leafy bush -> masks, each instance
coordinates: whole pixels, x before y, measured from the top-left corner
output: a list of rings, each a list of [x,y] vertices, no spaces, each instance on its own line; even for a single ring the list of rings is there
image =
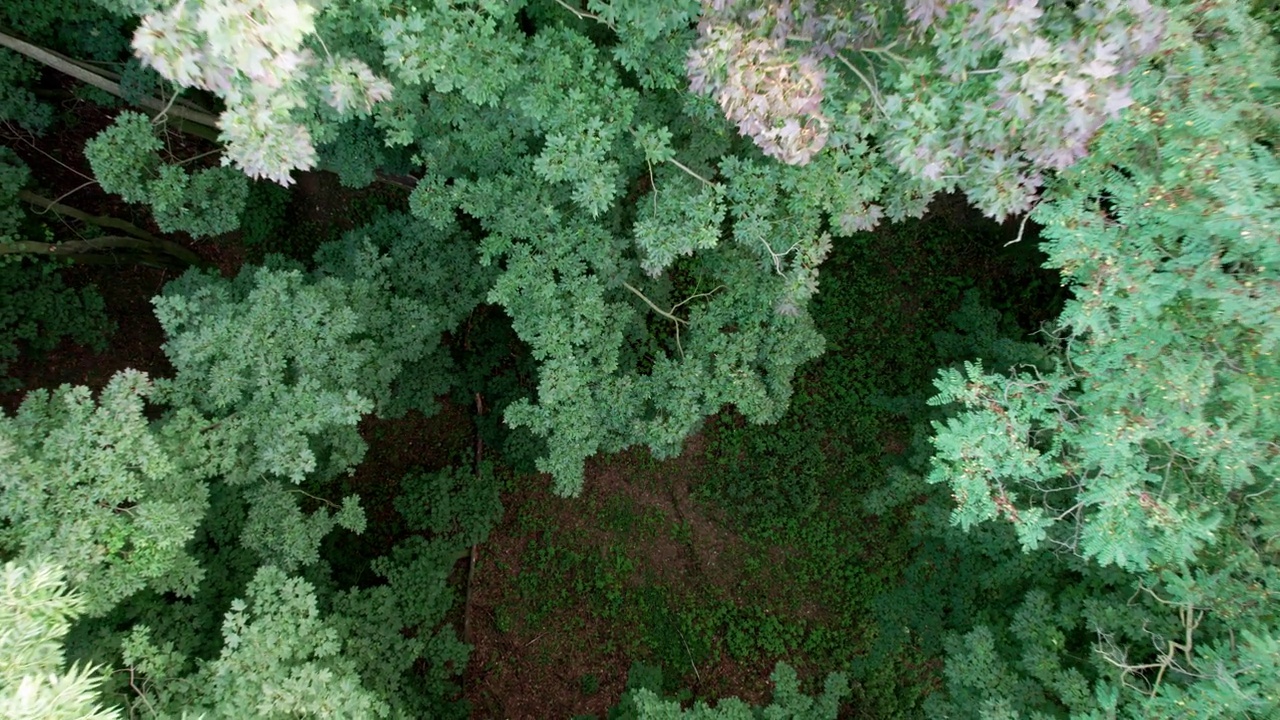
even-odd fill
[[[17,380],[4,377],[10,364],[25,352],[37,355],[53,350],[65,338],[99,352],[103,351],[114,324],[106,315],[105,303],[95,287],[91,285],[79,289],[67,287],[62,281],[61,272],[64,267],[56,263],[36,260],[0,261],[0,292],[7,300],[0,308],[0,388],[11,390],[17,386]]]

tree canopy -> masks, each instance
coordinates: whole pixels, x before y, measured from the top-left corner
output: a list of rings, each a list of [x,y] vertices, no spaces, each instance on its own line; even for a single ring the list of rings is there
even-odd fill
[[[110,327],[98,294],[59,281],[57,260],[133,261],[183,270],[152,299],[169,373],[119,372],[102,387],[32,388],[15,413],[0,414],[0,557],[4,562],[2,704],[13,717],[453,717],[467,714],[456,687],[471,647],[457,634],[455,566],[496,527],[508,483],[489,462],[406,475],[392,507],[375,507],[341,482],[367,455],[361,420],[427,413],[489,366],[458,363],[479,313],[491,309],[508,320],[533,380],[503,401],[500,419],[561,497],[582,494],[587,460],[637,446],[671,459],[710,417],[732,410],[755,426],[777,422],[790,410],[799,377],[827,346],[814,312],[825,259],[861,234],[922,217],[935,199],[952,192],[1038,247],[1071,296],[1038,337],[1005,337],[976,304],[958,308],[965,335],[943,337],[934,388],[904,401],[923,452],[887,472],[859,513],[905,512],[917,554],[903,561],[904,589],[885,589],[877,623],[929,635],[945,665],[940,686],[912,711],[945,718],[1271,717],[1280,712],[1280,505],[1275,480],[1280,468],[1280,200],[1278,12],[1244,0],[908,0],[904,2],[619,0],[440,1],[96,0],[96,4],[29,0],[0,9],[0,116],[18,137],[37,137],[58,122],[52,89],[70,83],[121,109],[77,151],[115,206],[144,208],[155,228],[74,208],[75,196],[50,198],[18,146],[0,149],[0,278],[15,310],[0,311],[0,363],[62,334],[92,344]],[[383,210],[309,253],[268,254],[228,277],[191,250],[233,232],[266,234],[271,200],[308,170],[332,171],[351,189],[381,183],[404,190],[405,210]],[[776,667],[773,705],[687,703],[638,678],[615,710],[616,717],[836,718],[857,668],[838,667],[808,696],[790,665]],[[341,574],[331,541],[394,523],[404,531],[353,580]],[[77,221],[74,239],[43,221],[49,211]],[[183,154],[178,136],[207,151]]]

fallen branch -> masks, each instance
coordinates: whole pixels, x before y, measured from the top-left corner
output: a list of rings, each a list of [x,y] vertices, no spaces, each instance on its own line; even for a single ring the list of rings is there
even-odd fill
[[[472,543],[469,554],[469,563],[464,604],[463,631],[463,641],[471,644],[471,622],[472,592],[478,560],[478,544]],[[481,465],[483,458],[483,442],[477,425],[475,444],[475,470],[478,479],[481,472]],[[477,418],[483,415],[484,411],[482,395],[475,392],[475,403]]]
[[[0,245],[0,256],[22,254],[55,256],[70,260],[78,264],[93,265],[140,265],[168,269],[187,267],[186,264],[169,254],[155,252],[155,247],[145,241],[121,236],[106,236],[91,240],[60,243],[47,243],[32,241],[22,241]],[[106,252],[113,249],[130,249],[126,255]]]
[[[4,250],[5,253],[22,252],[36,252],[44,254],[67,254],[108,247],[128,247],[143,249],[159,250],[190,265],[207,267],[208,263],[191,251],[176,242],[158,237],[126,221],[108,216],[94,216],[72,207],[54,201],[26,190],[20,190],[19,198],[46,211],[52,211],[100,227],[124,231],[133,237],[111,236],[81,241],[74,241],[52,244],[29,241],[8,244],[7,248],[18,246],[27,247],[40,246],[46,250]]]
[[[0,244],[0,255],[19,254],[40,254],[61,256],[120,248],[127,248],[148,250],[154,248],[153,244],[147,241],[125,236],[106,236],[87,240],[50,243],[34,241],[22,241]]]
[[[122,99],[126,99],[119,84],[65,56],[0,32],[0,46],[6,47],[85,83]],[[215,116],[173,103],[166,103],[155,98],[145,97],[130,101],[159,114],[176,117],[213,131],[216,140],[218,120]]]
[[[677,630],[682,640],[691,666],[694,670],[698,683],[701,684],[702,680],[698,669],[693,659],[692,653],[681,629],[677,626]]]
[[[145,230],[129,222],[109,216],[92,216],[71,206],[64,205],[27,190],[19,190],[19,198],[46,211],[53,211],[59,214],[68,216],[96,226],[117,229],[141,239],[152,241],[159,241],[157,237]]]

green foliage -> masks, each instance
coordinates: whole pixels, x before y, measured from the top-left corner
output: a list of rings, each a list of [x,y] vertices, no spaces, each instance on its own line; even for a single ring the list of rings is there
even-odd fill
[[[8,147],[0,146],[0,199],[4,200],[0,207],[0,242],[9,243],[22,239],[22,225],[25,217],[25,213],[18,196],[20,191],[30,182],[31,174],[26,164]]]
[[[1075,619],[1028,621],[1046,611],[1042,596],[1030,595],[1012,619],[1000,618],[1018,642],[1001,643],[999,630],[973,631],[948,660],[951,699],[963,717],[1016,709],[1028,683],[1063,710],[1161,715],[1264,716],[1277,712],[1271,671],[1277,619],[1272,611],[1253,612],[1254,599],[1276,594],[1275,549],[1253,544],[1258,532],[1274,533],[1275,440],[1280,431],[1271,399],[1280,373],[1274,362],[1275,324],[1275,246],[1260,239],[1277,221],[1275,159],[1271,142],[1280,128],[1264,106],[1275,101],[1277,50],[1273,35],[1238,3],[1171,7],[1164,59],[1134,77],[1132,121],[1103,127],[1092,154],[1052,183],[1033,216],[1043,224],[1044,250],[1074,286],[1075,297],[1063,310],[1058,365],[1045,373],[1021,369],[997,376],[975,365],[942,373],[936,403],[958,402],[958,415],[934,426],[936,455],[930,481],[948,485],[956,500],[953,521],[966,526],[998,518],[1010,521],[1024,547],[1050,546],[1132,574],[1115,577],[1090,564],[1080,570],[1099,584]],[[1097,639],[1087,651],[1079,635],[1051,636],[1055,624]],[[1071,654],[1091,658],[1076,678],[1067,667]]]
[[[146,375],[128,370],[114,377],[95,402],[88,388],[64,386],[53,393],[41,390],[30,393],[15,417],[0,417],[0,517],[5,523],[0,540],[5,555],[27,561],[46,557],[65,568],[69,584],[82,594],[86,614],[101,614],[145,586],[189,596],[199,581],[201,571],[185,548],[207,507],[207,491],[197,471],[174,460],[174,439],[150,427],[144,414],[146,398],[154,393]]]
[[[263,246],[286,231],[286,214],[289,201],[289,192],[278,184],[265,181],[255,181],[250,183],[241,222],[241,242],[251,248]]]
[[[625,338],[636,318],[636,298],[610,300],[597,275],[587,272],[592,258],[582,256],[594,244],[588,240],[562,255],[531,252],[522,245],[511,247],[506,270],[489,296],[492,301],[523,306],[512,322],[518,334],[530,344],[535,358],[541,360],[538,404],[514,403],[506,412],[507,423],[548,439],[549,456],[539,462],[539,469],[556,476],[558,493],[574,494],[581,489],[581,460],[599,451],[614,451],[644,441],[659,458],[675,454],[683,438],[699,426],[704,416],[732,401],[754,422],[768,422],[780,416],[791,393],[790,377],[796,367],[817,354],[821,343],[806,315],[794,318],[776,314],[769,300],[752,291],[752,276],[761,284],[773,284],[755,272],[745,255],[720,266],[736,275],[736,284],[704,297],[689,296],[689,318],[675,320],[678,343],[670,350],[655,348],[648,369],[623,354]],[[711,277],[698,284],[715,291]],[[555,235],[564,239],[577,232],[562,230]],[[560,320],[567,315],[574,324],[567,326]]]
[[[545,442],[534,436],[525,428],[510,428],[503,420],[504,411],[513,402],[523,399],[536,388],[537,364],[504,317],[494,308],[481,308],[466,322],[460,342],[454,344],[454,360],[458,379],[453,400],[461,405],[474,403],[474,393],[481,393],[486,412],[475,419],[478,434],[488,450],[500,453],[503,464],[520,473],[536,473],[536,460],[546,454]]]
[[[374,182],[378,170],[388,167],[390,152],[371,121],[362,119],[341,124],[331,141],[318,147],[319,167],[337,174],[342,185],[349,188],[363,188]]]
[[[680,256],[690,256],[696,251],[714,248],[719,241],[720,227],[724,218],[724,205],[716,189],[681,173],[668,171],[659,174],[662,179],[661,191],[655,190],[652,194],[653,205],[641,205],[634,229],[636,244],[646,255],[640,266],[650,276],[659,276]]]
[[[1253,239],[1259,224],[1275,222],[1275,185],[1262,168],[1274,166],[1274,158],[1252,143],[1271,129],[1245,112],[1262,85],[1205,71],[1165,85],[1145,77],[1137,87],[1144,106],[1135,127],[1117,126],[1102,133],[1100,148],[1110,148],[1107,169],[1084,175],[1095,160],[1074,172],[1093,179],[1093,188],[1067,185],[1040,210],[1051,261],[1069,273],[1079,289],[1063,315],[1064,329],[1077,338],[1068,354],[1072,366],[1040,378],[1022,372],[1006,379],[971,368],[964,377],[952,371],[939,380],[939,402],[958,401],[974,409],[940,433],[936,481],[953,480],[963,495],[957,518],[968,523],[996,516],[996,503],[1024,485],[1076,487],[1081,511],[1062,516],[1057,535],[1076,534],[1083,555],[1134,570],[1191,561],[1214,535],[1231,494],[1272,477],[1277,468],[1268,447],[1280,428],[1266,402],[1280,372],[1271,359],[1274,300],[1248,289],[1273,282],[1274,246]],[[1205,51],[1233,59],[1252,58],[1248,67],[1273,66],[1276,46],[1234,6],[1225,5],[1197,23],[1215,22],[1223,36],[1213,50],[1175,40],[1191,32],[1186,20],[1174,15],[1171,67],[1198,62]],[[1146,151],[1157,141],[1166,155],[1200,163],[1233,177],[1230,197],[1168,172],[1161,176]],[[1233,94],[1210,125],[1203,100],[1177,104],[1182,97],[1199,98],[1203,86]],[[1048,521],[1035,518],[1035,506],[1015,510],[1030,543],[1048,530]],[[975,431],[998,422],[1007,432],[986,437],[987,449],[970,449]],[[1235,216],[1207,225],[1189,219],[1226,207],[1237,208]],[[1208,252],[1222,259],[1188,277],[1179,267],[1201,267]],[[1111,210],[1100,212],[1092,198],[1103,193],[1112,200]],[[973,452],[973,463],[959,468],[960,454]],[[1157,213],[1150,209],[1157,197],[1168,198]],[[1104,212],[1124,222],[1104,225]],[[994,480],[1009,492],[989,490]]]
[[[0,120],[16,123],[25,130],[35,133],[40,133],[47,129],[53,118],[52,108],[38,99],[29,86],[39,77],[38,66],[29,60],[6,48],[0,48]]]
[[[451,681],[465,666],[471,649],[459,640],[452,625],[442,622],[457,598],[446,580],[460,553],[452,540],[424,540],[417,536],[397,546],[390,555],[376,560],[373,568],[386,582],[371,588],[343,591],[334,600],[334,623],[349,638],[345,655],[375,691],[387,700],[398,717],[466,717],[465,708],[452,701],[457,689]]]
[[[389,147],[411,146],[416,166],[428,175],[411,199],[411,208],[431,227],[448,228],[461,210],[469,233],[480,230],[481,265],[497,270],[488,280],[488,299],[501,305],[541,366],[536,396],[507,405],[506,420],[547,443],[540,467],[556,476],[560,493],[576,494],[585,457],[641,443],[670,456],[707,415],[731,403],[757,423],[778,418],[791,394],[790,375],[821,348],[803,307],[816,289],[816,266],[830,249],[822,225],[826,218],[848,213],[848,193],[836,190],[835,175],[852,169],[833,161],[819,181],[770,166],[742,172],[723,120],[674,91],[696,7],[688,3],[598,9],[603,22],[619,22],[616,38],[574,27],[564,7],[485,6],[460,3],[407,9],[380,2],[358,8],[297,6],[281,1],[262,5],[271,33],[243,23],[228,3],[149,9],[134,45],[144,62],[180,85],[206,88],[229,100],[222,127],[229,162],[284,183],[288,167],[310,167],[317,143],[349,184],[367,182],[381,153],[374,132]],[[326,67],[348,64],[353,84],[344,96]],[[647,177],[652,195],[636,206],[630,194]],[[722,248],[721,225],[733,225],[738,247]],[[348,105],[371,121],[337,122]],[[374,74],[382,67],[399,94]],[[645,62],[647,52],[657,52],[663,63]]]
[[[101,682],[97,669],[85,666],[65,666],[61,643],[72,621],[82,612],[78,595],[69,592],[56,567],[47,563],[25,564],[6,562],[0,576],[0,715],[15,720],[115,720],[121,717],[119,711],[99,708],[97,688]]]
[[[501,514],[502,507],[499,497],[499,486],[494,476],[492,466],[485,463],[475,473],[458,468],[449,468],[433,473],[417,473],[402,479],[400,496],[395,501],[396,509],[405,519],[410,529],[416,532],[429,532],[435,537],[450,536],[461,547],[469,547],[483,541]]]
[[[661,693],[663,689],[664,679],[663,669],[659,666],[652,666],[637,662],[629,668],[625,689],[618,705],[610,709],[607,720],[634,720],[638,718],[637,696],[639,692],[644,691],[655,694]]]
[[[161,7],[148,2],[144,8],[132,7],[128,10],[143,15],[141,25],[133,38],[133,48],[144,64],[180,87],[194,87],[217,94],[227,106],[219,118],[220,139],[225,143],[225,160],[253,178],[266,178],[288,186],[292,169],[310,169],[316,162],[313,132],[322,138],[342,116],[367,115],[375,104],[389,98],[392,88],[360,59],[334,55],[322,46],[324,63],[304,44],[315,31],[316,7],[287,0],[272,0],[258,4],[251,14],[235,2],[212,0],[195,7],[177,3]]]
[[[440,356],[439,338],[475,306],[477,276],[454,273],[457,265],[442,264],[436,272],[413,272],[418,259],[429,254],[461,260],[466,251],[443,244],[447,236],[436,234],[440,245],[432,247],[420,226],[405,216],[392,215],[323,248],[317,256],[320,269],[310,276],[279,260],[231,280],[194,270],[167,286],[165,294],[155,300],[157,315],[170,337],[164,348],[179,375],[158,384],[165,403],[195,409],[217,420],[210,433],[221,471],[233,482],[248,482],[269,474],[298,483],[311,472],[328,479],[353,467],[364,453],[364,445],[354,426],[363,413],[397,414],[410,407],[430,409],[430,398],[449,387],[432,358]]]
[[[242,544],[245,549],[257,554],[262,561],[272,563],[288,574],[295,572],[300,565],[312,565],[320,561],[319,549],[321,542],[334,528],[341,527],[357,534],[363,533],[366,527],[366,519],[357,495],[344,497],[341,506],[326,502],[334,508],[333,513],[327,508],[321,508],[309,514],[300,509],[297,497],[279,482],[267,482],[246,492],[249,509],[242,535]]]
[[[108,3],[88,3],[75,0],[15,0],[0,6],[0,23],[29,41],[56,47],[74,56],[100,61],[115,61],[128,50],[128,20],[104,7]]]
[[[1082,157],[1097,128],[1132,104],[1126,74],[1155,53],[1164,29],[1164,10],[1147,3],[1090,6],[1087,12],[1031,3],[955,5],[927,0],[911,0],[854,11],[839,3],[817,2],[796,8],[716,3],[706,8],[687,67],[693,91],[712,96],[743,134],[752,138],[765,154],[790,164],[804,165],[825,155],[853,163],[867,163],[892,176],[891,184],[851,188],[862,179],[852,172],[841,180],[855,196],[849,208],[873,227],[879,217],[881,193],[894,220],[924,209],[894,196],[926,198],[941,190],[961,189],[982,211],[999,220],[1027,211],[1049,171],[1060,171]]]
[[[353,661],[343,654],[342,636],[320,615],[312,587],[268,564],[260,569],[248,586],[245,599],[234,601],[222,624],[225,645],[218,657],[199,663],[195,673],[178,674],[185,659],[151,642],[145,626],[136,628],[124,643],[124,661],[147,680],[150,690],[139,694],[130,710],[146,717],[167,718],[199,713],[209,718],[277,718],[302,716],[328,718],[387,717],[389,708],[375,695],[362,686]]]
[[[143,65],[135,58],[131,57],[125,62],[120,70],[120,78],[119,82],[122,100],[129,103],[135,104],[146,98],[166,97],[175,90],[153,70]]]
[[[369,341],[364,338],[360,315],[351,307],[359,295],[375,292],[371,283],[348,284],[333,277],[310,284],[300,270],[258,268],[229,281],[195,269],[168,285],[164,294],[155,299],[156,313],[169,338],[164,348],[178,375],[157,382],[158,399],[171,406],[194,409],[210,418],[208,462],[232,483],[250,483],[269,475],[299,483],[312,472],[325,479],[350,469],[363,456],[364,444],[354,430],[361,415],[372,411],[376,376],[369,372],[376,364]]]
[[[797,676],[793,668],[784,663],[779,663],[770,677],[774,684],[773,702],[765,708],[753,708],[737,698],[722,699],[713,707],[700,702],[688,709],[682,708],[679,701],[664,699],[648,686],[631,689],[623,704],[634,703],[634,715],[620,714],[619,718],[634,717],[638,720],[659,720],[685,718],[708,720],[720,718],[726,720],[753,720],[757,718],[768,718],[800,720],[833,720],[837,717],[841,700],[849,695],[849,687],[845,677],[837,672],[828,676],[821,694],[814,698],[801,693]]]
[[[68,567],[74,585],[88,592],[93,620],[77,638],[80,654],[109,660],[123,647],[125,664],[146,684],[117,690],[130,710],[163,717],[190,710],[217,717],[273,716],[298,712],[345,717],[395,712],[402,717],[457,715],[452,678],[465,664],[468,650],[443,620],[455,601],[447,578],[462,549],[484,539],[501,510],[492,474],[485,469],[480,482],[453,471],[407,479],[401,502],[413,535],[372,566],[387,583],[370,587],[324,590],[328,612],[322,614],[313,584],[285,573],[305,568],[320,578],[327,572],[317,550],[337,526],[359,534],[367,524],[357,495],[333,503],[289,484],[317,483],[351,467],[364,447],[353,425],[376,406],[394,412],[392,385],[402,406],[417,386],[448,388],[436,377],[395,385],[404,369],[439,348],[440,335],[472,310],[484,275],[416,273],[415,254],[435,252],[415,220],[391,214],[321,250],[316,273],[307,274],[277,259],[232,281],[195,270],[170,284],[155,302],[175,375],[152,384],[139,373],[118,374],[95,405],[85,388],[32,393],[16,418],[2,422],[4,553],[24,558],[51,555]],[[225,611],[230,606],[221,639],[200,637],[205,617]],[[439,233],[441,257],[467,258]],[[168,409],[144,415],[143,398],[150,396]],[[122,645],[111,636],[132,625],[132,636]],[[196,597],[187,603],[163,596],[166,591]],[[297,642],[275,643],[272,635],[295,637]],[[426,293],[436,293],[440,301],[423,306]],[[359,688],[367,673],[372,695]],[[206,516],[211,491],[219,500]]]
[[[238,228],[248,193],[248,182],[244,175],[228,168],[210,167],[191,173],[179,165],[165,163],[159,152],[165,147],[148,117],[127,110],[119,114],[112,125],[86,144],[84,152],[103,191],[120,195],[126,202],[148,204],[158,225],[163,232],[186,232],[195,237],[220,235]]]
[[[279,259],[234,278],[190,272],[156,301],[176,376],[157,381],[154,398],[167,407],[149,422],[135,375],[124,375],[94,404],[85,390],[38,394],[13,422],[5,419],[4,552],[33,560],[51,554],[71,569],[72,585],[93,588],[101,654],[119,645],[119,630],[153,612],[154,642],[139,628],[126,645],[126,661],[151,682],[139,697],[119,688],[137,713],[171,714],[192,707],[219,717],[293,713],[425,717],[462,712],[447,702],[467,651],[444,622],[454,592],[446,581],[466,543],[480,542],[497,512],[491,477],[472,483],[460,470],[407,478],[398,505],[412,533],[371,566],[386,582],[339,587],[319,549],[336,526],[363,531],[356,497],[327,501],[324,490],[361,460],[360,416],[430,409],[455,380],[448,359],[468,356],[473,324],[503,312],[515,337],[479,329],[468,382],[502,369],[503,380],[466,386],[494,392],[504,422],[537,450],[560,495],[582,491],[584,460],[641,443],[670,458],[709,415],[720,413],[708,492],[732,508],[752,547],[788,552],[780,566],[748,570],[780,615],[703,596],[665,621],[651,617],[672,587],[631,592],[637,563],[623,547],[566,547],[557,527],[533,527],[529,617],[571,604],[628,622],[660,660],[722,651],[744,658],[799,649],[831,666],[856,662],[866,713],[910,712],[939,656],[949,656],[926,712],[940,717],[1273,716],[1277,649],[1275,13],[1260,3],[108,2],[115,12],[143,16],[133,47],[159,77],[223,99],[224,163],[287,185],[291,170],[325,163],[348,185],[369,183],[383,162],[424,179],[408,199],[413,216],[389,214],[323,247],[311,272]],[[1028,347],[1007,318],[984,308],[964,276],[993,274],[968,248],[909,233],[866,236],[883,219],[919,217],[938,192],[956,190],[1001,220],[1029,210],[1050,264],[1075,295],[1044,348]],[[86,151],[102,187],[131,201],[150,203],[162,228],[212,234],[234,226],[245,198],[244,178],[165,164],[149,120],[126,113]],[[63,4],[4,11],[38,40],[75,32],[79,49],[117,59],[125,35],[98,10],[77,12]],[[777,705],[761,716],[834,716],[841,679],[817,701],[800,696],[794,673],[776,671]],[[629,693],[629,710],[658,716],[755,716],[744,703],[701,704],[688,711],[650,689]],[[134,506],[168,492],[218,497],[218,515],[200,520],[202,505],[149,527]],[[187,538],[206,565],[228,564],[191,604],[160,597],[180,574],[188,593],[199,576]],[[184,619],[224,613],[225,638],[173,644]],[[329,239],[332,228],[249,229],[262,248],[284,235]],[[884,473],[878,459],[922,428],[910,459]],[[820,628],[786,613],[806,601],[830,613]],[[448,353],[442,337],[462,327],[461,352]],[[1025,296],[998,297],[974,279],[999,311]],[[941,367],[930,406],[920,380]],[[0,173],[5,188],[22,186],[21,170]],[[6,237],[22,218],[5,209]]]
[[[10,364],[24,352],[45,353],[54,349],[64,337],[101,352],[114,325],[105,315],[105,303],[95,287],[69,288],[62,282],[60,268],[53,263],[20,260],[0,263],[0,295],[6,298],[6,303],[0,307],[0,378],[4,376]],[[12,384],[0,379],[0,388]]]
[[[429,539],[416,535],[396,545],[390,555],[374,560],[372,568],[386,583],[371,588],[343,591],[334,601],[334,620],[349,639],[346,656],[352,658],[372,688],[388,699],[394,713],[401,717],[466,717],[466,708],[452,701],[457,689],[451,679],[464,669],[471,648],[457,639],[453,627],[444,620],[457,598],[448,578],[458,558],[465,556],[470,546],[484,542],[502,513],[497,484],[489,467],[484,465],[476,475],[450,467],[435,473],[415,473],[402,480],[403,492],[394,504],[412,531],[429,533]],[[414,670],[420,659],[426,662],[426,674]]]
[[[491,271],[475,267],[475,255],[456,226],[433,227],[404,213],[377,213],[370,222],[344,235],[339,241],[322,246],[315,256],[320,276],[343,280],[368,289],[353,297],[353,309],[360,314],[366,333],[379,350],[368,372],[377,389],[368,391],[382,417],[396,417],[413,408],[430,414],[436,410],[435,399],[449,390],[453,381],[449,356],[442,342],[443,333],[452,331],[478,306],[492,277]]]

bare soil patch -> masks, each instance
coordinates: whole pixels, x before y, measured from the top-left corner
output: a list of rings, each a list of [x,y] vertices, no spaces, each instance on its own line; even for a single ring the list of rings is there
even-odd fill
[[[520,574],[528,570],[528,551],[538,535],[521,529],[520,514],[537,513],[554,528],[602,551],[618,540],[617,529],[600,522],[601,513],[619,511],[645,525],[637,530],[644,542],[628,542],[624,550],[634,566],[627,592],[657,583],[668,588],[692,588],[732,598],[743,575],[747,544],[690,493],[701,477],[706,460],[706,440],[701,434],[690,437],[681,456],[656,463],[642,447],[587,461],[585,491],[580,498],[562,499],[551,495],[549,477],[535,477],[504,499],[506,517],[480,550],[480,564],[471,593],[473,654],[463,682],[475,718],[567,718],[585,714],[602,715],[620,699],[637,645],[636,627],[597,617],[585,601],[572,603],[535,624],[521,615],[514,589]],[[750,702],[768,702],[772,662],[744,666],[721,653],[719,660],[702,666],[665,669],[671,674],[685,673],[683,681],[699,696],[738,696]],[[592,678],[595,692],[584,692],[584,677]]]

